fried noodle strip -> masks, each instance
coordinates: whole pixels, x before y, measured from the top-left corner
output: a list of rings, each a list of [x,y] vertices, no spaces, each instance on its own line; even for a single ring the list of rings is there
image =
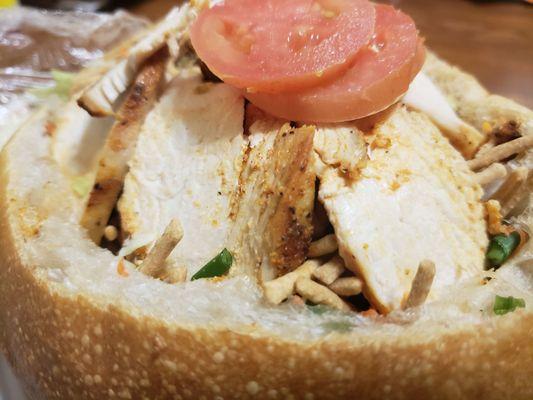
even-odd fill
[[[473,170],[478,170],[491,164],[502,160],[515,154],[521,153],[530,148],[533,147],[533,135],[528,135],[502,144],[489,149],[482,154],[468,162],[469,167]]]
[[[341,311],[347,312],[351,310],[350,306],[346,303],[336,294],[332,290],[309,279],[301,277],[296,280],[295,287],[296,292],[306,299],[316,304],[323,304]]]
[[[183,231],[181,225],[177,219],[172,219],[161,236],[156,242],[144,261],[139,267],[140,271],[155,278],[159,277],[165,270],[165,261],[172,251],[183,237]]]
[[[359,278],[355,277],[344,277],[336,280],[331,284],[330,283],[329,288],[339,296],[354,296],[360,294],[362,290],[363,283]]]
[[[476,180],[480,186],[484,186],[493,182],[499,179],[505,178],[507,176],[508,172],[506,168],[503,164],[499,163],[494,163],[482,171],[476,174]]]
[[[322,282],[327,285],[332,284],[345,271],[345,267],[344,262],[340,256],[336,255],[327,262],[321,266],[316,269],[312,274],[314,278]]]
[[[423,260],[419,265],[417,272],[413,280],[411,289],[408,297],[405,303],[404,309],[420,306],[424,303],[430,291],[436,271],[435,268],[435,264],[431,261],[427,260]]]
[[[263,286],[265,297],[269,303],[277,305],[290,296],[293,292],[295,283],[298,278],[303,278],[310,279],[313,272],[321,263],[317,260],[308,260],[295,270],[280,277],[274,280],[264,283]]]
[[[308,257],[319,257],[325,255],[330,254],[334,252],[338,249],[338,246],[336,238],[334,234],[329,234],[320,239],[313,242],[310,245],[308,253]]]

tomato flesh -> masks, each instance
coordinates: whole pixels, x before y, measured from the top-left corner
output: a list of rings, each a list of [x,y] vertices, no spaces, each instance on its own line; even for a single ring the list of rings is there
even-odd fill
[[[297,121],[316,122],[339,122],[359,119],[383,110],[398,100],[407,90],[411,81],[421,68],[425,57],[425,50],[414,23],[410,17],[390,6],[376,4],[376,30],[371,43],[361,51],[350,68],[338,78],[323,85],[292,93],[271,94],[267,93],[244,93],[245,97],[258,107],[275,116]]]
[[[327,82],[347,70],[359,51],[368,44],[374,31],[376,15],[374,5],[366,0],[228,0],[202,12],[190,29],[192,44],[198,55],[214,74],[227,83],[251,92],[277,93],[305,89]]]

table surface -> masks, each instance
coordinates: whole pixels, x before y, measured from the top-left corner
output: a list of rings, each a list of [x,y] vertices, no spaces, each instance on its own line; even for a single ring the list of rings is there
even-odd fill
[[[533,6],[521,1],[427,0],[388,0],[387,2],[409,13],[415,21],[428,46],[443,58],[474,75],[492,92],[512,98],[533,109]],[[136,4],[128,9],[133,12],[154,20],[160,18],[174,5],[179,3],[175,0],[148,0]]]

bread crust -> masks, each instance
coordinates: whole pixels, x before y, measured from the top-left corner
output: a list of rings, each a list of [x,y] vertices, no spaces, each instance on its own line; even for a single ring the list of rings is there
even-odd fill
[[[31,399],[102,399],[106,398],[157,399],[231,399],[235,398],[352,399],[533,399],[533,347],[530,339],[533,334],[533,315],[522,310],[488,319],[478,325],[464,325],[459,328],[440,328],[406,325],[399,336],[384,328],[380,333],[355,330],[348,334],[335,333],[314,341],[295,341],[269,335],[252,327],[243,327],[240,332],[219,328],[173,325],[160,319],[138,316],[134,311],[114,306],[102,306],[98,300],[81,293],[74,297],[63,291],[59,284],[41,279],[29,265],[23,265],[19,251],[23,244],[16,234],[15,218],[6,189],[12,167],[6,150],[0,157],[0,251],[3,260],[0,270],[0,346],[15,369]]]

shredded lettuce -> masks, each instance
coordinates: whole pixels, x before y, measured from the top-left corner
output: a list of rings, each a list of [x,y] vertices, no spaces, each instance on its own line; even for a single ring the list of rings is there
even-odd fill
[[[51,73],[52,77],[54,80],[54,85],[50,87],[42,88],[35,88],[30,90],[29,93],[41,98],[47,97],[51,95],[55,95],[59,97],[64,100],[69,98],[71,89],[74,81],[75,74],[58,70],[52,70]]]
[[[71,184],[72,189],[76,195],[82,198],[86,196],[90,192],[93,182],[90,176],[86,175],[80,175],[82,176],[77,176],[72,179]]]

